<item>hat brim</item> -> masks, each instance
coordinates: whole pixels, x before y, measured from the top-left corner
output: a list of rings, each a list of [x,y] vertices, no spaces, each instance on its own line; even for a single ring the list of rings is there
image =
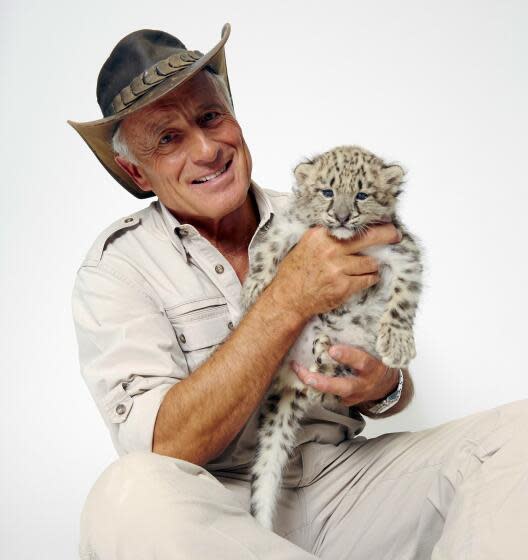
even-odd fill
[[[230,34],[230,24],[226,23],[222,28],[220,41],[209,51],[195,62],[184,68],[176,74],[169,76],[135,101],[130,106],[111,116],[93,121],[83,122],[67,121],[80,135],[98,159],[115,180],[122,185],[125,189],[136,197],[141,199],[155,196],[152,191],[143,191],[137,186],[128,174],[117,165],[114,158],[115,154],[112,148],[112,137],[118,123],[127,116],[152,103],[175,89],[195,75],[207,65],[212,67],[216,72],[224,77],[230,94],[230,89],[226,63],[224,46]]]

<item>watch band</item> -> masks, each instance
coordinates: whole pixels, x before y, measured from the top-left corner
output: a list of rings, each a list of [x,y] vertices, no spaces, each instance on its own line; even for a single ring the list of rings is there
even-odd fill
[[[399,368],[399,380],[398,385],[395,391],[386,397],[380,402],[376,404],[367,410],[374,414],[379,414],[384,412],[389,409],[396,404],[399,400],[402,392],[404,376],[401,368]]]

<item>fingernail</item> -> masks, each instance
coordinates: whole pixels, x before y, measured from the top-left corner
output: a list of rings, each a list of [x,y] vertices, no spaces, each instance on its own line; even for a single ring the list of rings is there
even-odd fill
[[[316,385],[316,381],[315,378],[311,377],[309,377],[306,382],[307,385],[315,386]]]
[[[330,356],[335,359],[339,359],[340,358],[342,354],[339,348],[333,347],[331,347],[329,351]]]
[[[299,372],[299,366],[297,362],[293,361],[292,361],[290,365],[291,365],[292,369],[297,373]]]

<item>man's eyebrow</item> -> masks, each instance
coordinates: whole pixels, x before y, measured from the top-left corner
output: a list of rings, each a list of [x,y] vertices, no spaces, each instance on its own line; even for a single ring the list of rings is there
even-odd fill
[[[202,111],[207,109],[216,108],[224,109],[224,108],[223,104],[219,101],[212,101],[214,102],[208,101],[210,102],[205,102],[199,105],[197,111]]]
[[[166,127],[170,125],[172,118],[168,117],[162,120],[155,123],[151,123],[147,126],[146,133],[153,136],[156,136],[163,131]],[[201,104],[197,107],[196,112],[200,113],[205,110],[209,110],[215,108],[223,110],[225,109],[220,101],[209,101]]]
[[[159,121],[155,123],[149,123],[146,130],[147,135],[154,136],[156,136],[171,123],[171,119],[167,118],[160,121]]]

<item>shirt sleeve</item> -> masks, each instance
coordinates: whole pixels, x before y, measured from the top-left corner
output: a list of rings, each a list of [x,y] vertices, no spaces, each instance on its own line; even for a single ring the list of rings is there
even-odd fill
[[[162,305],[147,293],[143,287],[127,278],[121,273],[101,264],[97,266],[82,266],[77,272],[72,295],[72,312],[78,344],[81,373],[111,434],[114,445],[120,455],[134,451],[152,451],[154,425],[159,407],[165,395],[173,385],[189,375],[186,361],[170,322],[166,316]]]

